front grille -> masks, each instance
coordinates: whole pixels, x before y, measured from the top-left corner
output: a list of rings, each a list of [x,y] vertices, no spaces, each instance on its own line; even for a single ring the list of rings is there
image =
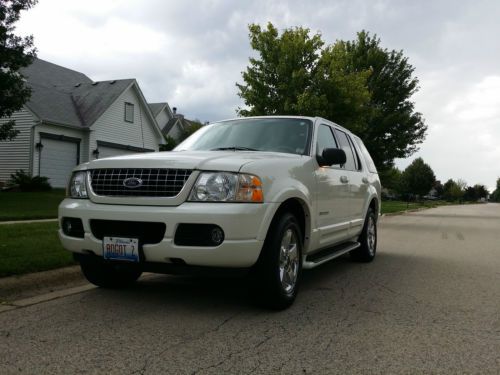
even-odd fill
[[[166,229],[165,223],[155,222],[120,221],[114,220],[105,220],[93,219],[89,221],[92,233],[97,239],[102,240],[104,236],[115,237],[138,238],[141,244],[155,244],[160,242],[164,237]]]
[[[162,168],[148,169],[135,168],[137,169],[95,169],[90,171],[91,175],[91,184],[93,192],[98,195],[107,196],[135,196],[158,197],[173,197],[179,194],[191,174],[192,170],[180,169],[166,169]],[[142,184],[135,186],[129,187],[125,186],[125,181],[132,179],[136,182],[138,178]]]

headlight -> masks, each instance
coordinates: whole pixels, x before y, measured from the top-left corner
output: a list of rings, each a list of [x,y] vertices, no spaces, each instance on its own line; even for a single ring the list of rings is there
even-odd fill
[[[87,173],[86,171],[79,171],[72,174],[68,188],[68,195],[72,198],[88,198],[86,185]]]
[[[205,172],[201,173],[192,189],[189,199],[191,201],[216,202],[248,202],[259,203],[263,202],[262,184],[260,178],[254,175],[223,172]]]

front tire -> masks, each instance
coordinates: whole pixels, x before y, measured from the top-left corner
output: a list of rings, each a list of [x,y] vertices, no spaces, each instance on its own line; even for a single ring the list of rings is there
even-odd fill
[[[289,212],[282,214],[273,221],[266,238],[262,252],[255,269],[255,277],[254,284],[257,299],[267,307],[278,310],[284,309],[290,306],[295,300],[299,286],[302,268],[302,234],[296,218]]]
[[[370,262],[374,259],[376,254],[377,240],[377,218],[375,212],[370,208],[367,213],[363,229],[359,237],[360,247],[350,252],[351,257],[356,261],[363,262]]]
[[[129,286],[136,282],[143,272],[128,265],[112,264],[106,263],[98,258],[89,256],[80,256],[78,259],[83,274],[89,282],[97,286],[105,288],[124,288]]]

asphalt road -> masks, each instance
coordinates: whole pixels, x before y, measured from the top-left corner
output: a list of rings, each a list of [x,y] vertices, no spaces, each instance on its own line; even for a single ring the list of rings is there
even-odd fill
[[[86,374],[90,373],[149,374],[211,374],[280,373],[284,374],[369,373],[500,373],[500,204],[443,207],[400,216],[383,217],[380,222],[378,257],[372,264],[357,264],[343,258],[306,273],[299,296],[292,308],[282,312],[271,312],[260,309],[249,303],[240,280],[220,280],[163,276],[145,278],[133,289],[122,291],[95,289],[51,301],[0,313],[0,374]]]

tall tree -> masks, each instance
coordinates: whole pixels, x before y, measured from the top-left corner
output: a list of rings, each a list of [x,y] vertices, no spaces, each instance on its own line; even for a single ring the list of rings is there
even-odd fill
[[[363,129],[357,132],[362,138],[378,168],[382,170],[393,165],[394,158],[404,158],[413,154],[424,140],[427,127],[421,114],[414,110],[414,104],[411,100],[412,95],[418,91],[418,80],[413,74],[415,69],[401,51],[391,50],[382,47],[379,39],[376,35],[372,36],[366,31],[362,31],[357,34],[357,39],[353,41],[337,41],[335,47],[343,54],[344,70],[350,72],[362,72],[368,70],[372,71],[367,80],[368,89],[371,95],[368,118]]]
[[[392,167],[379,172],[379,176],[381,181],[382,187],[397,192],[401,192],[401,186],[402,172],[396,167]]]
[[[270,22],[265,30],[254,24],[249,27],[250,45],[257,53],[257,57],[251,57],[249,65],[242,75],[244,83],[237,83],[239,94],[247,108],[239,108],[238,113],[243,116],[280,114],[322,116],[341,124],[359,135],[367,146],[379,170],[391,168],[394,158],[407,157],[417,150],[418,145],[425,137],[426,126],[420,113],[414,111],[414,103],[409,99],[418,89],[418,80],[413,75],[414,69],[401,51],[389,51],[380,46],[380,41],[376,36],[372,37],[365,31],[359,32],[355,41],[340,41],[325,47],[320,34],[311,35],[310,30],[299,27],[284,30],[281,34]]]
[[[252,23],[249,27],[249,35],[251,47],[258,52],[258,57],[250,59],[249,67],[242,73],[245,84],[236,84],[239,90],[239,94],[249,109],[239,109],[238,113],[243,116],[285,114],[297,114],[299,110],[298,105],[299,97],[304,94],[311,84],[313,75],[316,68],[319,53],[323,43],[319,34],[309,36],[309,30],[301,27],[285,30],[280,36],[277,29],[269,22],[265,31],[258,25]]]
[[[496,188],[491,195],[491,200],[495,202],[500,202],[500,178],[498,178],[496,182]]]
[[[299,27],[287,29],[280,33],[270,22],[265,30],[256,24],[249,25],[249,35],[252,48],[258,52],[258,57],[252,58],[246,70],[242,73],[244,84],[237,83],[239,95],[244,101],[247,108],[239,108],[237,113],[243,116],[284,114],[326,117],[340,123],[358,124],[362,122],[369,96],[366,81],[370,72],[344,72],[337,51],[331,46],[323,49],[324,44],[320,34],[311,34],[310,29]]]
[[[38,0],[0,0],[0,118],[9,117],[15,112],[21,109],[24,104],[30,98],[31,90],[26,85],[23,77],[19,72],[20,68],[30,65],[36,56],[36,50],[33,45],[33,36],[19,37],[14,34],[15,28],[14,24],[19,20],[21,11],[29,9],[35,5]],[[0,141],[7,140],[12,140],[19,133],[14,127],[16,121],[10,120],[0,125]]]
[[[460,179],[456,181],[452,180],[454,179],[449,179],[443,186],[443,198],[449,201],[461,201],[465,193],[466,182]]]
[[[428,194],[434,185],[436,180],[435,175],[432,169],[429,165],[424,162],[422,158],[416,158],[403,172],[401,178],[401,183],[403,187],[404,192],[422,196]]]

